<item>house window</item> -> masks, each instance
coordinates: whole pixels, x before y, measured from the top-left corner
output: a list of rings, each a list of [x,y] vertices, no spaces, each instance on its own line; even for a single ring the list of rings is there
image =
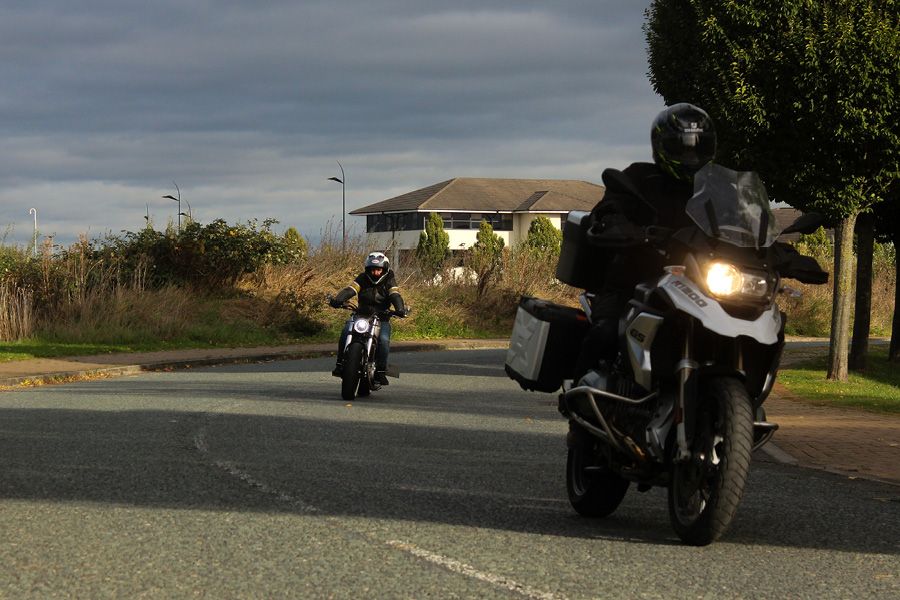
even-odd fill
[[[424,220],[427,215],[426,213],[412,212],[406,212],[402,213],[374,214],[367,215],[367,232],[372,233],[381,232],[420,230],[424,229]]]
[[[446,213],[439,213],[442,219],[444,229],[469,230],[478,230],[482,220],[486,220],[492,227],[496,231],[511,231],[513,222],[512,214],[484,213]]]
[[[443,212],[438,213],[442,220],[444,229],[467,230],[479,230],[482,219],[488,221],[495,231],[513,231],[513,214],[484,213],[457,213]],[[429,212],[405,212],[403,213],[371,214],[367,215],[366,230],[369,233],[399,231],[422,231]]]

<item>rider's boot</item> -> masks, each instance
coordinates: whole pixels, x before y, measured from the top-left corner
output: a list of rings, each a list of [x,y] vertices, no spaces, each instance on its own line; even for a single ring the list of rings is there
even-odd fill
[[[342,360],[338,359],[336,363],[336,365],[332,372],[332,375],[336,377],[342,377],[343,375],[343,365]]]
[[[383,386],[389,385],[389,382],[387,378],[384,370],[376,370],[375,375],[375,381],[379,384]]]

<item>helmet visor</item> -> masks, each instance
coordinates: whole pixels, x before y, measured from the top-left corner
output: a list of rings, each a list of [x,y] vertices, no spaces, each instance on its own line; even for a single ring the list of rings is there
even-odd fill
[[[679,134],[667,136],[661,140],[661,145],[664,155],[670,160],[684,164],[699,167],[707,163],[715,156],[716,140],[714,133],[710,132],[685,132]]]

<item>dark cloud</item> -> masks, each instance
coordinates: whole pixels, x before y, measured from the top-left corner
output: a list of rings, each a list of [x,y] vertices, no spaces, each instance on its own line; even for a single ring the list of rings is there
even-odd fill
[[[341,160],[347,170],[349,209],[454,176],[563,177],[598,180],[601,168],[647,157],[648,122],[662,103],[647,83],[641,5],[630,0],[537,2],[387,0],[328,2],[152,2],[38,0],[6,3],[0,9],[0,76],[5,83],[0,94],[0,225],[15,225],[7,241],[29,240],[32,224],[27,208],[38,206],[40,230],[66,241],[83,232],[140,228],[148,207],[158,226],[175,213],[159,196],[171,192],[176,180],[201,220],[275,217],[315,237],[330,217],[340,219],[339,186],[327,181]]]

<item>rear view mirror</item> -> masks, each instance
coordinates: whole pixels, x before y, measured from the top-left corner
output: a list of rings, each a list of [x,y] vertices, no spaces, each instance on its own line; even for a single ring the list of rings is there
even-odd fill
[[[825,221],[824,217],[817,213],[806,213],[797,218],[794,222],[783,230],[782,234],[798,233],[805,234],[809,234],[813,233],[820,227],[824,225]]]

